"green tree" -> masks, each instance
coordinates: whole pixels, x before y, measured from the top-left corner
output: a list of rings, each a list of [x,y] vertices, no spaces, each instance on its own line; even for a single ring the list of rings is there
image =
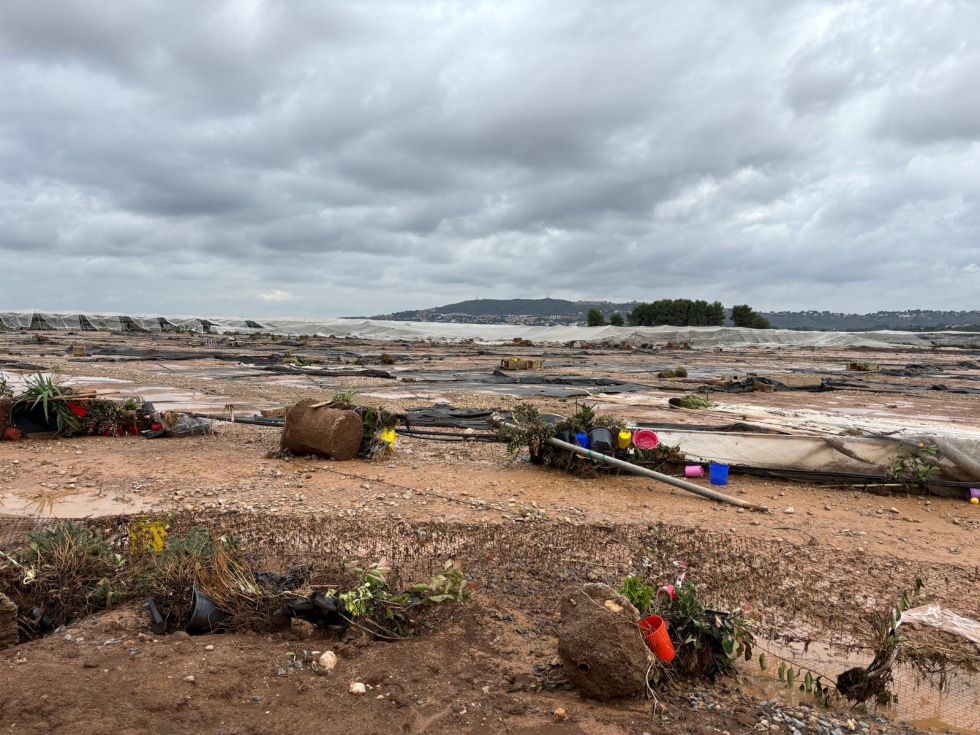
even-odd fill
[[[706,325],[711,326],[724,326],[725,318],[725,313],[723,304],[719,301],[715,301],[706,308]]]
[[[754,311],[748,304],[733,306],[731,317],[735,327],[750,327],[751,321]]]
[[[607,323],[604,316],[597,308],[592,308],[588,311],[587,318],[588,327],[596,327],[603,326]]]
[[[736,327],[744,327],[756,329],[767,329],[771,328],[770,322],[752,309],[748,304],[738,305],[732,307],[732,321]]]
[[[618,312],[614,312],[610,317],[609,321],[610,325],[620,327],[626,325],[623,316]]]

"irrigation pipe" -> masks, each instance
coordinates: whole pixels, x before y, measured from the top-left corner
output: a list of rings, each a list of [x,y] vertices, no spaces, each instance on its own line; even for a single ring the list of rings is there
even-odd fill
[[[759,512],[768,512],[768,507],[749,503],[740,499],[681,480],[665,474],[660,473],[572,444],[557,439],[552,437],[545,440],[549,444],[558,448],[566,450],[587,458],[601,461],[613,466],[641,476],[656,480],[709,499],[734,505],[743,508]],[[515,425],[501,422],[503,426],[514,429],[519,429]]]

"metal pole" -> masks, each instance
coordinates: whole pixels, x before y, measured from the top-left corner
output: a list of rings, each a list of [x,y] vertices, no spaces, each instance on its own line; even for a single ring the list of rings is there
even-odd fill
[[[660,473],[572,444],[553,438],[549,438],[545,441],[551,445],[591,459],[595,459],[635,474],[654,479],[709,499],[731,504],[739,507],[759,512],[768,512],[768,507],[749,503],[728,495],[709,489]]]

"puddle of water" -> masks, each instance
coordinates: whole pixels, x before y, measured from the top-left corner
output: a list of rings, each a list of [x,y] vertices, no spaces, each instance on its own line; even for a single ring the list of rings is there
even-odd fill
[[[919,678],[915,671],[908,667],[895,667],[891,690],[898,698],[892,705],[879,707],[879,713],[922,729],[931,728],[944,732],[948,730],[959,735],[980,735],[980,676],[953,670],[945,692]],[[764,641],[763,645],[770,652],[791,661],[797,666],[821,674],[832,683],[841,672],[855,666],[866,666],[871,659],[870,652],[865,656],[820,644],[811,644],[805,654],[802,649],[802,644],[790,646]],[[766,672],[761,671],[757,660],[740,664],[753,682],[754,694],[763,699],[781,699],[796,703],[813,705],[814,701],[811,696],[785,685],[774,675],[780,663],[770,657]]]
[[[111,495],[99,496],[81,492],[73,492],[69,493],[46,493],[27,496],[8,494],[0,497],[0,515],[9,515],[48,518],[74,518],[107,516],[144,511],[153,506],[151,502],[136,495]]]

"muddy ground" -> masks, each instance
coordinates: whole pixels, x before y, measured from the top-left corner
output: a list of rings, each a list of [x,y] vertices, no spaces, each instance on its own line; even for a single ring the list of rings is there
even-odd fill
[[[0,698],[0,726],[11,731],[301,733],[309,732],[624,733],[662,732],[847,732],[849,718],[857,732],[898,732],[903,727],[847,712],[810,712],[782,691],[761,692],[745,670],[739,678],[678,689],[664,696],[667,714],[640,698],[602,706],[565,691],[540,691],[540,684],[554,674],[556,621],[536,619],[518,597],[489,599],[478,591],[471,602],[410,642],[305,639],[301,630],[279,638],[247,634],[152,639],[142,614],[129,608],[79,621],[65,631],[0,653],[5,689]],[[632,476],[573,477],[536,467],[497,444],[428,441],[400,436],[393,454],[380,461],[331,462],[312,458],[277,459],[279,429],[216,421],[214,435],[183,439],[87,438],[0,443],[0,514],[22,519],[175,511],[211,517],[225,511],[265,516],[333,517],[363,521],[489,525],[562,524],[602,527],[660,522],[767,543],[778,541],[851,560],[841,574],[860,575],[862,558],[872,567],[884,560],[975,571],[980,550],[980,510],[960,500],[905,493],[881,495],[856,486],[832,487],[732,474],[727,492],[771,509],[766,515],[744,511]],[[358,401],[400,409],[443,401],[462,407],[511,407],[528,399],[546,411],[566,414],[582,396],[519,396],[444,380],[447,371],[490,370],[509,349],[458,345],[395,345],[347,340],[314,340],[293,348],[268,339],[211,344],[196,336],[47,335],[48,343],[23,334],[0,334],[0,357],[60,370],[66,380],[116,387],[120,395],[155,393],[174,407],[226,415],[230,403],[247,413],[354,386],[362,391]],[[647,391],[616,395],[615,410],[627,419],[694,421],[666,408],[666,398],[714,374],[795,371],[836,374],[851,358],[895,366],[929,362],[934,368],[924,377],[877,376],[861,390],[814,394],[712,394],[715,403],[785,410],[814,407],[834,413],[978,428],[977,395],[926,389],[936,383],[972,390],[980,374],[964,351],[760,350],[663,350],[656,352],[538,347],[520,352],[546,355],[551,374],[607,376],[644,383]],[[291,352],[332,364],[381,368],[381,352],[395,356],[394,370],[413,371],[407,379],[270,376],[206,355],[177,361],[126,352],[165,349],[174,353],[223,349],[248,359]],[[341,662],[330,677],[294,665],[327,648],[340,650]],[[108,355],[67,358],[63,349],[74,340]],[[657,370],[686,365],[689,379],[656,379]],[[977,609],[977,600],[947,599],[946,604],[966,614]],[[353,680],[375,686],[360,699],[347,691]],[[425,374],[436,372],[441,383],[426,388]],[[558,706],[568,712],[565,722],[553,722]],[[10,376],[30,374],[1,367]]]

